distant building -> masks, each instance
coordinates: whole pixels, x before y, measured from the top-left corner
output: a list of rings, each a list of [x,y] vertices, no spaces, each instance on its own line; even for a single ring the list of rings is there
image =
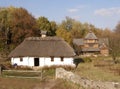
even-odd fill
[[[73,39],[73,42],[76,53],[79,54],[87,56],[89,56],[94,55],[92,56],[99,55],[108,56],[109,55],[109,51],[108,46],[109,45],[108,38],[97,38],[95,34],[94,33],[90,31],[84,38],[78,39]]]
[[[36,66],[40,67],[56,65],[64,65],[75,66],[73,62],[73,58],[75,55],[73,48],[69,47],[71,46],[67,44],[69,43],[66,43],[62,38],[56,37],[46,37],[44,32],[43,32],[44,34],[40,37],[31,37],[27,38],[18,46],[9,54],[10,59],[11,57],[11,62],[14,66],[14,64],[26,66]]]

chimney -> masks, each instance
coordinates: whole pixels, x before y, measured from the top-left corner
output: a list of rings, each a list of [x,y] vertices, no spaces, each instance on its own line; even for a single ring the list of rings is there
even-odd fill
[[[43,38],[47,36],[46,35],[47,31],[43,31],[42,29],[41,34],[42,39]]]

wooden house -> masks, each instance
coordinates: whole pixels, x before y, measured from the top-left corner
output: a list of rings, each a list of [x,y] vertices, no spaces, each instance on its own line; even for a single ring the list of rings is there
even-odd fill
[[[92,32],[91,31],[83,38],[77,39],[73,39],[73,42],[74,46],[77,46],[77,48],[75,48],[75,51],[80,52],[78,54],[89,56],[94,55],[101,55],[108,56],[109,55],[108,40],[107,38],[100,38],[96,37],[96,35]]]

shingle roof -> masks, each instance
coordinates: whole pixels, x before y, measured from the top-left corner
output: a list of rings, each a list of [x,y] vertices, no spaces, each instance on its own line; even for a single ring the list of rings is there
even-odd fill
[[[82,48],[82,51],[86,51],[84,52],[89,51],[100,51],[100,49],[98,48],[89,47],[87,48]]]
[[[85,37],[85,39],[98,39],[93,32],[90,31]]]
[[[62,39],[58,37],[43,37],[45,38],[37,37],[31,37],[27,38],[18,46],[9,54],[9,57],[22,57],[26,56],[33,57],[47,57],[51,56],[60,57],[71,57],[75,55],[74,50],[67,44],[69,43],[67,43]]]
[[[105,44],[108,46],[109,46],[109,43],[108,38],[98,38],[98,44],[101,45],[104,43]],[[77,38],[73,39],[73,44],[80,45],[84,45],[84,39],[80,38],[79,40],[78,38],[76,39]]]
[[[73,44],[80,45],[84,45],[84,40],[82,39],[73,39]]]

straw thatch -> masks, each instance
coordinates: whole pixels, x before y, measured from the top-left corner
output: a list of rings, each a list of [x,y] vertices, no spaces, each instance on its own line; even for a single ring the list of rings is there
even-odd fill
[[[74,50],[62,39],[58,37],[43,37],[45,38],[39,37],[31,37],[27,38],[18,46],[9,54],[9,57],[27,57],[25,56],[32,57],[71,57],[75,55]]]

